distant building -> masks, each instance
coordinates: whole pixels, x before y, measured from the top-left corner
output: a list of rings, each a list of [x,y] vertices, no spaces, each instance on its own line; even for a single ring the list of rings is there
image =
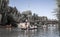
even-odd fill
[[[28,21],[30,21],[32,18],[32,12],[29,10],[25,11],[24,12],[23,10],[22,15],[25,14],[26,16]]]
[[[40,16],[39,19],[41,21],[47,21],[49,19],[45,16]]]
[[[22,14],[31,15],[32,15],[32,12],[29,10],[25,11],[23,11]]]

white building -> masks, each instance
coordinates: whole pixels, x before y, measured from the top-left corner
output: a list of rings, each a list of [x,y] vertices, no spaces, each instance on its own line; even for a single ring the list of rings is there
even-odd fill
[[[18,24],[18,28],[27,28],[31,25],[30,24],[29,22],[25,23],[20,23]]]

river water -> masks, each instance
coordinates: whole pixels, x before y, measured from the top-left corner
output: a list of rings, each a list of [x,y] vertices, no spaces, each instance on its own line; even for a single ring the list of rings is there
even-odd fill
[[[50,26],[50,25],[46,28],[41,28],[33,30],[22,30],[18,28],[9,29],[5,28],[0,28],[0,37],[60,37],[59,34],[59,30],[56,24],[56,26]]]

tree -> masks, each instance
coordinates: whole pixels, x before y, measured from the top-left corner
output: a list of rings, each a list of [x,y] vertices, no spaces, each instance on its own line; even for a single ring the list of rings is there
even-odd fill
[[[9,6],[8,7],[9,0],[0,0],[0,14],[2,15],[1,24],[2,25],[6,26],[4,25],[10,25],[10,24],[15,27],[18,25],[16,24],[20,22],[20,14],[15,6],[14,8]]]
[[[34,13],[32,17],[33,17],[34,20],[38,20],[38,15]]]
[[[38,19],[39,19],[37,14],[34,13],[32,17],[33,21],[34,21],[33,24],[34,25],[36,25],[37,26],[39,22],[38,23]]]

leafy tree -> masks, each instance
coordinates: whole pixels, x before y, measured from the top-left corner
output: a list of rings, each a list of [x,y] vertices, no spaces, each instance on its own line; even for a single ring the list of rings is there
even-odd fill
[[[34,13],[32,17],[33,17],[33,20],[38,20],[38,15]]]
[[[16,24],[20,22],[20,14],[15,6],[14,8],[9,6],[8,7],[9,0],[0,0],[0,14],[2,14],[1,25],[5,25],[3,26],[7,25],[11,25],[10,24],[15,27],[18,25]]]

